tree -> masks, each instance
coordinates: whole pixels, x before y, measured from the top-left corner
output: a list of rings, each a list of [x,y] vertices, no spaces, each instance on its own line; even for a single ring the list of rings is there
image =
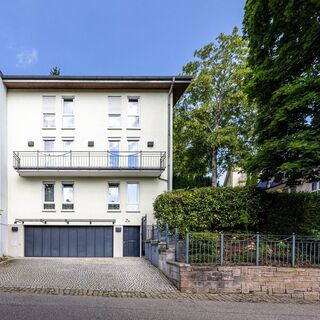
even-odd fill
[[[50,75],[53,76],[60,76],[60,68],[56,67],[53,67],[50,71]]]
[[[247,97],[243,90],[244,79],[249,71],[246,61],[247,51],[247,44],[238,33],[235,27],[231,35],[219,34],[216,43],[210,43],[199,50],[195,51],[194,60],[186,64],[183,68],[183,74],[193,75],[193,79],[186,93],[174,111],[174,164],[175,180],[182,177],[187,181],[202,181],[204,186],[207,177],[211,177],[211,187],[217,187],[219,174],[232,164],[241,162],[252,145],[250,140],[254,108],[247,103]]]
[[[320,157],[320,67],[319,63],[320,55],[320,2],[316,0],[247,0],[245,8],[244,27],[244,33],[249,43],[249,54],[248,59],[252,72],[248,80],[248,93],[250,100],[257,104],[257,119],[255,128],[257,152],[249,163],[249,171],[259,173],[262,179],[269,179],[275,176],[283,176],[289,184],[302,178],[311,180],[319,177]]]

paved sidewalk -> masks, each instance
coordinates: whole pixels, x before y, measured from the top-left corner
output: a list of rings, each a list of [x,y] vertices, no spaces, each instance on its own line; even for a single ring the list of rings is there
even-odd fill
[[[142,258],[22,258],[12,260],[0,265],[0,288],[46,288],[63,289],[94,290],[118,292],[176,292],[177,290],[169,280],[156,268],[147,261]]]

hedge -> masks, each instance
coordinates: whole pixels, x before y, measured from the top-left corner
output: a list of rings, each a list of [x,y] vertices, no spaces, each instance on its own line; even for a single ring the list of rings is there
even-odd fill
[[[194,231],[198,232],[207,231],[257,231],[278,234],[290,234],[294,232],[301,234],[310,235],[320,234],[320,196],[312,193],[297,193],[293,194],[279,193],[268,193],[254,187],[222,187],[218,188],[199,188],[188,190],[177,190],[159,195],[156,199],[154,205],[155,216],[161,224],[169,223],[171,228],[176,226],[182,231]]]

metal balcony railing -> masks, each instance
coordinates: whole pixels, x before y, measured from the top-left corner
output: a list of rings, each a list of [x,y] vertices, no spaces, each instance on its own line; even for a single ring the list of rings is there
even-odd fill
[[[17,170],[73,170],[154,170],[163,171],[166,167],[166,152],[138,151],[139,152],[127,151],[114,152],[112,151],[52,151],[48,152],[42,151],[13,151],[13,167]]]

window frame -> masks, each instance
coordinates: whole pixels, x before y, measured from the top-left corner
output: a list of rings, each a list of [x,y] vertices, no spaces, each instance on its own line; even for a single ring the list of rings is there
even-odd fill
[[[120,186],[120,182],[116,181],[109,181],[107,185],[107,211],[110,212],[120,212],[121,210],[121,201]],[[110,202],[109,199],[109,193],[110,185],[117,185],[118,187],[118,202]],[[118,205],[118,208],[114,208],[109,206],[112,205]]]
[[[42,98],[42,127],[43,129],[52,130],[56,129],[56,96],[47,95],[43,95]],[[51,112],[44,109],[44,98],[54,98],[53,109]],[[53,117],[53,126],[45,126],[45,118],[46,116],[50,116]]]
[[[127,129],[133,130],[134,129],[138,130],[141,129],[141,112],[140,101],[140,97],[138,96],[128,96],[127,99],[127,122],[126,120]],[[137,102],[137,113],[135,114],[129,114],[129,108],[130,100],[136,100]],[[129,126],[129,118],[135,118],[133,117],[138,117],[138,126]]]
[[[122,128],[122,96],[118,96],[114,95],[116,96],[108,96],[108,102],[107,111],[108,119],[107,124],[107,128],[111,130],[118,130]],[[118,113],[110,112],[110,105],[109,98],[119,98],[120,102],[119,111]],[[110,123],[110,118],[115,118],[119,119],[119,124],[116,126],[111,126]]]
[[[72,97],[64,96],[66,97],[62,97],[62,129],[74,129],[75,127],[75,99],[76,98]],[[64,107],[65,109],[65,104],[64,106],[65,101],[72,101],[72,112],[68,113],[65,113]],[[64,119],[73,119],[73,125],[71,126],[66,126],[65,123]]]
[[[316,193],[320,193],[320,179],[319,181],[315,181],[311,182],[311,192]],[[317,185],[316,186],[316,187],[313,191],[313,184]]]
[[[140,183],[137,181],[127,181],[127,199],[126,212],[140,212]],[[137,202],[135,203],[130,203],[129,200],[129,185],[136,185],[137,187]],[[137,207],[134,207],[132,206],[136,206]]]
[[[54,212],[56,211],[55,196],[55,181],[43,181],[42,184],[42,211],[47,211]],[[45,198],[45,191],[46,185],[50,185],[49,184],[53,185],[53,201],[46,201]],[[45,208],[46,205],[53,205],[53,207],[51,208]]]
[[[74,181],[62,181],[61,184],[61,211],[74,211],[75,209],[75,185]],[[67,185],[72,185],[73,195],[72,193],[73,199],[73,201],[71,202],[65,202],[64,199],[64,186],[66,186]],[[64,205],[72,205],[72,208],[64,208]]]

